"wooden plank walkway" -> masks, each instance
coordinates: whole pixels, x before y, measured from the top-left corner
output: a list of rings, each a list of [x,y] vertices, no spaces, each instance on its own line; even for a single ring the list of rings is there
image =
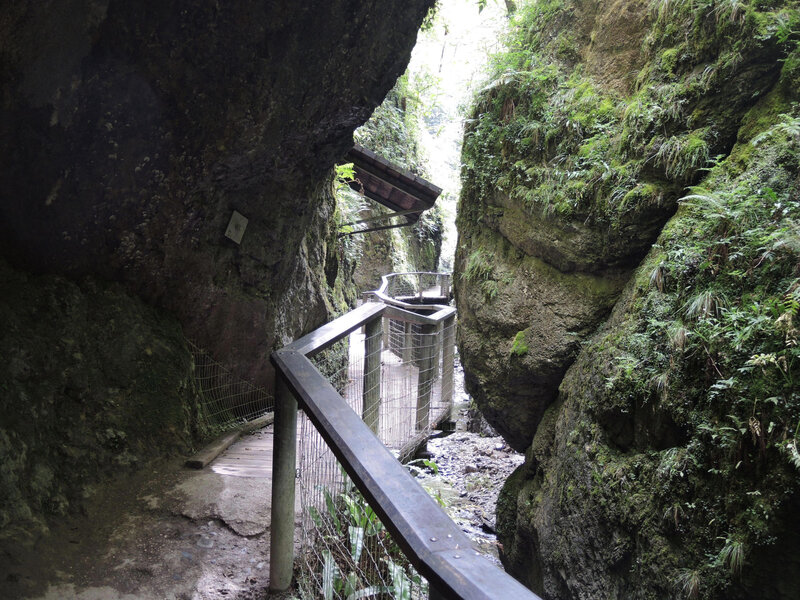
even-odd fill
[[[415,437],[415,417],[417,394],[418,368],[412,364],[405,363],[390,350],[384,349],[382,353],[381,404],[379,423],[379,438],[392,450],[399,452],[403,446]],[[272,454],[273,440],[272,425],[244,435],[210,464],[211,471],[223,475],[272,479]],[[357,331],[349,335],[349,356],[348,379],[344,391],[345,399],[354,411],[361,415],[363,401],[364,333]],[[317,461],[320,450],[302,450],[317,444],[310,441],[312,427],[301,417],[298,421],[298,466],[302,469]],[[431,390],[431,416],[434,421],[448,411],[449,407],[441,401],[441,378],[437,378]]]
[[[272,478],[273,433],[272,424],[266,428],[245,434],[210,464],[211,471],[223,475],[228,475],[240,477]]]

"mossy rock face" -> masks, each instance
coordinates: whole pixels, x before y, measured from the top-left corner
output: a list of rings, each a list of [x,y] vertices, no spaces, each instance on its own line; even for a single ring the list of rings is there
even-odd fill
[[[458,211],[459,242],[456,257],[456,297],[461,317],[460,346],[470,391],[489,420],[515,447],[524,449],[531,441],[539,418],[556,397],[559,383],[585,338],[606,318],[623,286],[677,208],[679,198],[718,160],[732,152],[745,113],[774,87],[793,44],[791,30],[798,17],[795,3],[733,3],[649,2],[634,0],[594,3],[566,0],[522,3],[515,17],[508,50],[493,58],[493,80],[478,95],[465,133],[461,194]],[[478,275],[473,258],[483,252],[488,258],[484,270],[515,274],[517,292]],[[555,279],[546,275],[519,275],[532,258],[564,276]],[[517,332],[525,330],[529,350],[524,357],[508,351]],[[524,303],[520,298],[526,287],[536,292]],[[516,252],[497,251],[506,245]]]
[[[37,527],[44,528],[44,518],[75,509],[96,483],[112,474],[140,466],[147,460],[177,451],[187,451],[198,434],[198,410],[192,384],[192,361],[178,321],[126,295],[120,287],[101,284],[88,278],[78,285],[60,277],[26,275],[10,269],[0,260],[0,276],[3,292],[0,302],[0,321],[3,333],[0,339],[0,412],[3,416],[0,432],[0,536],[35,535]]]
[[[797,49],[784,64],[780,82],[743,118],[737,144],[686,198],[628,284],[607,322],[587,342],[560,385],[559,402],[541,423],[525,463],[505,489],[498,510],[498,530],[507,567],[547,598],[675,598],[788,600],[800,596],[800,543],[796,535],[800,498],[800,399],[797,383],[800,377],[800,296],[798,228],[800,224],[800,116],[797,103],[798,80],[792,67]]]
[[[797,2],[650,2],[627,0],[603,3],[549,0],[521,5],[511,50],[495,59],[494,81],[478,96],[465,138],[455,289],[460,313],[459,341],[469,389],[490,422],[518,448],[529,447],[525,463],[504,488],[498,508],[498,531],[508,569],[547,599],[608,598],[797,598],[800,549],[794,531],[800,490],[800,398],[797,394],[798,229],[798,56],[796,32],[800,17]]]
[[[624,281],[617,277],[599,277],[583,273],[566,275],[539,259],[522,253],[501,236],[487,234],[481,240],[479,248],[466,257],[465,275],[457,284],[457,297],[459,310],[458,345],[465,372],[466,383],[488,421],[501,433],[511,446],[522,452],[528,446],[541,416],[552,400],[553,392],[579,350],[581,341],[598,325],[617,297]],[[456,260],[464,260],[461,247]]]

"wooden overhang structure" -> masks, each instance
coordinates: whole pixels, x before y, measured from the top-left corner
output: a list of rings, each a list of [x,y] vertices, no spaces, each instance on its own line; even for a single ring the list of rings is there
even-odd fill
[[[428,181],[390,162],[383,157],[357,144],[347,154],[346,161],[354,164],[355,180],[350,183],[351,188],[368,198],[390,209],[391,213],[357,221],[348,225],[367,225],[368,227],[339,235],[350,235],[372,231],[412,225],[419,220],[421,213],[433,207],[442,189]],[[386,225],[372,226],[383,221],[389,221],[399,217],[401,222]]]

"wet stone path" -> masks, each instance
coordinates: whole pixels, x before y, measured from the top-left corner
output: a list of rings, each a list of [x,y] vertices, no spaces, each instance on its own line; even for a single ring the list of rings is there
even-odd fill
[[[40,600],[160,600],[263,599],[268,585],[269,547],[270,479],[261,477],[237,477],[216,473],[210,468],[195,470],[183,468],[182,459],[152,465],[134,476],[118,480],[88,501],[85,514],[68,516],[51,525],[51,535],[40,538],[30,547],[0,547],[0,598],[7,600],[21,598]],[[243,436],[237,444],[252,446],[271,433],[263,430]]]

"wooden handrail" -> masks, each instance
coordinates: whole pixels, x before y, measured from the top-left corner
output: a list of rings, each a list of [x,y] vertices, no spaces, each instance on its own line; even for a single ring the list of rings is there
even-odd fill
[[[349,406],[328,380],[319,373],[309,358],[365,324],[384,317],[428,325],[435,325],[455,316],[455,308],[440,306],[432,316],[420,315],[384,303],[367,303],[272,354],[271,360],[280,376],[284,393],[291,393],[330,448],[358,489],[363,494],[415,568],[428,580],[437,597],[472,600],[540,600],[536,595],[475,551],[470,540]],[[284,426],[287,437],[294,435],[295,427],[289,422]],[[287,478],[293,477],[293,470],[282,466]],[[287,402],[277,398],[276,411]],[[273,481],[273,495],[280,482]],[[291,550],[291,537],[285,542]],[[293,448],[293,441],[282,445]],[[276,444],[279,433],[276,425]]]

